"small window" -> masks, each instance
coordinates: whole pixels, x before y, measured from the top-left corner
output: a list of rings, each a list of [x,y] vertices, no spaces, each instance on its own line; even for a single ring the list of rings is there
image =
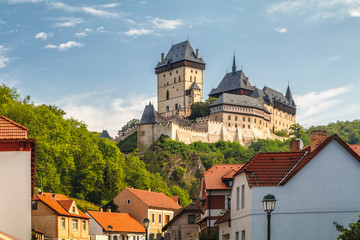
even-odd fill
[[[163,77],[165,77],[165,74],[163,74]]]
[[[235,127],[237,127],[237,124],[235,124]]]
[[[72,212],[75,212],[75,207],[72,207]]]
[[[171,76],[172,74],[170,71],[169,75]]]
[[[65,229],[65,218],[61,218],[61,229]]]
[[[197,71],[194,72],[197,74]]]
[[[178,110],[178,104],[175,104],[175,110]]]
[[[235,232],[235,240],[240,240],[239,237],[239,232]]]
[[[155,224],[155,215],[156,214],[152,213],[152,223]]]
[[[251,122],[251,118],[248,118],[248,122]]]
[[[191,73],[193,73],[193,70],[191,70]]]
[[[236,189],[236,209],[239,209],[240,207],[240,190],[238,186]]]
[[[163,223],[162,222],[162,216],[163,215],[159,214],[159,224]]]
[[[241,208],[244,208],[245,206],[245,185],[242,185],[241,188]]]
[[[166,100],[169,100],[169,91],[167,89],[166,94]]]
[[[231,120],[231,115],[229,115],[228,118],[228,120]]]
[[[178,74],[178,70],[176,70],[176,74]]]
[[[179,76],[179,82],[181,82],[181,76]]]
[[[141,134],[141,136],[145,136],[145,131],[142,131]]]
[[[236,115],[235,117],[235,121],[237,121],[238,120]]]
[[[245,129],[245,124],[243,124],[243,129]]]
[[[32,210],[37,210],[37,202],[36,201],[32,201]]]
[[[78,230],[78,220],[72,220],[73,231],[74,230]]]
[[[250,129],[250,125],[248,125],[248,129]]]
[[[167,86],[169,86],[169,82],[167,82]]]
[[[169,110],[169,106],[166,106],[166,111],[168,114]]]
[[[194,82],[196,82],[196,77],[194,77]]]
[[[241,234],[241,240],[245,240],[245,230],[243,230]]]
[[[195,215],[188,215],[188,224],[195,224]]]
[[[174,77],[174,83],[176,83],[176,77]]]
[[[130,203],[131,205],[131,200],[129,198],[127,201],[128,206]]]
[[[245,118],[246,117],[243,117],[243,121],[246,121]]]
[[[83,231],[86,231],[86,221],[83,221],[82,223],[82,227]]]
[[[254,120],[254,123],[256,123],[256,117]]]
[[[192,81],[192,76],[190,76],[190,81]]]
[[[232,124],[228,123],[228,126],[231,127],[231,125]]]
[[[218,117],[216,115],[215,117],[215,121],[218,121]]]
[[[170,220],[170,215],[165,215],[165,223],[167,224]]]

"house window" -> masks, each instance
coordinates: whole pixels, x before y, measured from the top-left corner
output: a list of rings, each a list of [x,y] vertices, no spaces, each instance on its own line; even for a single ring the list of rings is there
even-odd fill
[[[245,185],[242,185],[241,188],[241,208],[244,208],[245,206]]]
[[[155,214],[153,212],[152,217],[152,223],[155,224]]]
[[[83,221],[82,223],[82,227],[83,231],[86,231],[86,221]]]
[[[131,200],[129,198],[127,201],[128,206],[130,203],[131,205]]]
[[[37,202],[36,201],[32,201],[32,210],[37,210]]]
[[[167,224],[170,220],[170,215],[165,215],[165,223]]]
[[[245,240],[245,230],[243,230],[241,234],[241,240]]]
[[[240,240],[239,237],[239,232],[235,232],[235,240]]]
[[[167,89],[166,94],[166,100],[169,100],[169,91]]]
[[[163,223],[162,222],[162,216],[163,215],[159,214],[159,224]]]
[[[240,207],[240,190],[238,186],[236,189],[236,209],[239,209]]]
[[[72,212],[75,212],[75,207],[72,207]]]
[[[188,224],[195,224],[195,215],[188,215]]]
[[[141,134],[143,136],[145,136],[145,131],[142,131]]]
[[[65,218],[61,218],[61,229],[65,229]]]
[[[231,115],[229,115],[228,118],[228,120],[231,120]]]
[[[227,195],[227,209],[231,209],[231,195]],[[232,181],[231,184],[232,186]]]
[[[235,124],[235,127],[237,127],[237,124]]]
[[[72,220],[72,224],[73,230],[78,230],[78,220]]]

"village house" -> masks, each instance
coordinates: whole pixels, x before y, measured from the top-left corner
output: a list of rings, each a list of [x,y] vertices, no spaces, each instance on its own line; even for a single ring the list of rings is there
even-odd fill
[[[65,195],[52,193],[41,193],[34,196],[32,202],[32,227],[43,232],[46,238],[56,240],[64,239],[81,240],[87,240],[89,236],[89,217],[80,210],[77,207],[74,200],[68,199]]]
[[[194,240],[199,239],[199,233],[200,229],[198,224],[196,224],[196,220],[200,218],[201,209],[199,207],[196,203],[192,202],[189,205],[177,212],[173,219],[168,222],[162,229],[163,232],[165,232],[165,239],[172,240]]]
[[[128,213],[135,218],[138,222],[143,223],[144,218],[148,218],[150,222],[148,230],[148,234],[151,239],[158,235],[162,235],[162,228],[173,218],[175,211],[181,209],[181,206],[177,204],[174,200],[170,198],[163,193],[152,192],[149,190],[142,190],[129,188],[125,188],[112,200],[118,207],[117,211],[121,213]]]
[[[36,156],[36,139],[28,139],[28,129],[18,124],[3,116],[0,116],[0,192],[2,197],[0,197],[0,229],[3,235],[10,235],[20,239],[27,240],[31,240],[31,197],[33,193],[35,180]]]
[[[201,181],[200,198],[202,202],[202,211],[201,218],[198,222],[200,225],[201,231],[205,231],[205,233],[209,233],[212,228],[217,228],[214,224],[216,220],[220,217],[222,213],[230,208],[231,204],[230,193],[234,174],[245,164],[217,164],[204,173],[204,175]]]
[[[360,191],[358,184],[360,180],[360,157],[340,138],[336,135],[328,137],[326,131],[318,130],[311,133],[311,145],[300,150],[298,141],[293,141],[290,147],[291,152],[259,153],[235,174],[231,195],[232,200],[230,217],[218,222],[219,228],[219,239],[250,240],[267,239],[267,218],[261,202],[266,195],[273,194],[277,200],[275,209],[271,215],[271,239],[290,239],[294,240],[313,239],[321,240],[336,239],[338,233],[333,223],[335,221],[346,226],[360,211],[359,199]]]
[[[105,212],[101,211],[87,211],[86,214],[90,217],[89,224],[89,228],[90,240],[101,240],[105,239],[114,240],[144,240],[145,230],[141,222],[140,223],[128,213],[116,213],[109,211],[110,212]]]

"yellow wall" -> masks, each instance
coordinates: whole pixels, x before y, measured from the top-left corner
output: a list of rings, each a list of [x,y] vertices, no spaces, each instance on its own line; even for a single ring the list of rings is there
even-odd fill
[[[173,217],[174,213],[173,211],[165,210],[152,209],[148,209],[148,217],[150,221],[148,232],[151,233],[157,234],[158,233],[162,233],[162,227],[165,226],[166,215],[169,215],[169,222]],[[152,214],[154,214],[154,223],[152,220]],[[159,222],[159,215],[161,215],[161,222]]]

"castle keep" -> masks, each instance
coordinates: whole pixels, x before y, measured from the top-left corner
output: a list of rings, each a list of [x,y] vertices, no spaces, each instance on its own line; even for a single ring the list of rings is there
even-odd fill
[[[203,101],[203,70],[205,70],[205,62],[199,56],[199,49],[195,52],[187,40],[172,46],[166,56],[162,52],[160,61],[155,68],[157,78],[158,110],[150,103],[146,106],[137,129],[138,141],[138,146],[148,146],[162,135],[167,135],[172,139],[189,144],[196,141],[209,142],[215,142],[221,140],[237,141],[244,146],[257,139],[283,139],[273,133],[277,131],[288,131],[291,125],[296,123],[296,106],[289,85],[285,95],[273,89],[266,87],[259,89],[251,85],[249,79],[242,70],[237,70],[234,55],[232,71],[226,74],[217,87],[211,90],[209,97],[217,98],[215,102],[210,105],[210,116],[198,119],[194,122],[186,119],[190,114],[190,104]]]

